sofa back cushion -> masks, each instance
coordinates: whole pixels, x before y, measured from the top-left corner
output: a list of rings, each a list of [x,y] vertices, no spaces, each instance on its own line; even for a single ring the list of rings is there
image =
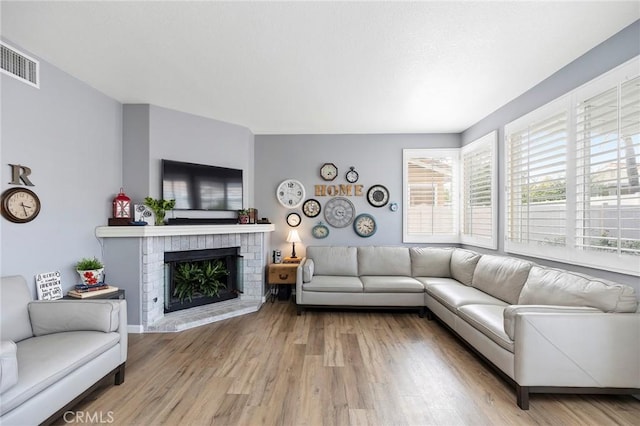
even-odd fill
[[[314,275],[329,275],[334,276],[338,275],[347,276],[357,276],[358,272],[357,255],[357,249],[354,247],[312,246],[307,248],[306,252],[306,256],[312,259],[314,264]]]
[[[33,337],[33,333],[30,320],[27,306],[31,300],[31,295],[25,279],[21,276],[8,276],[0,278],[0,334],[3,340],[9,340],[18,342],[27,338]]]
[[[408,247],[372,247],[358,247],[358,275],[363,276],[367,275],[390,276],[411,276],[411,260]]]
[[[511,304],[518,303],[519,296],[526,281],[532,264],[530,262],[511,257],[496,256],[490,255],[483,255],[478,262],[473,277],[472,286],[492,296]]]
[[[583,306],[596,308],[606,312],[635,312],[638,304],[634,288],[606,280],[572,272],[537,266],[532,267],[527,280],[521,292],[518,304],[523,305],[544,305]]]
[[[453,249],[449,248],[417,247],[413,247],[409,249],[411,261],[412,276],[419,277],[451,278],[451,258]]]
[[[451,277],[464,284],[470,286],[472,282],[472,280],[476,266],[481,256],[479,253],[468,250],[456,248],[452,251],[450,269],[451,267]]]

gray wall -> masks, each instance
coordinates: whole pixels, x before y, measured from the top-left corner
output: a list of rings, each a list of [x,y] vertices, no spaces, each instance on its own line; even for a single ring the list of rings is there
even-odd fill
[[[307,245],[402,245],[402,149],[407,148],[456,148],[460,146],[460,136],[452,134],[425,134],[377,135],[272,135],[255,137],[255,207],[259,209],[259,217],[268,217],[275,226],[271,249],[281,249],[286,256],[291,255],[291,244],[285,242],[289,227],[286,223],[286,215],[292,211],[298,212],[303,219],[298,229],[303,243],[296,245],[297,256],[304,255]],[[392,213],[387,206],[380,208],[372,207],[364,197],[348,197],[353,203],[357,213],[371,213],[376,219],[378,230],[374,236],[367,238],[358,237],[351,227],[337,229],[329,226],[330,234],[326,239],[317,240],[311,236],[311,228],[321,220],[325,223],[322,211],[317,218],[306,218],[300,208],[287,209],[278,204],[275,193],[277,187],[284,179],[291,178],[300,180],[306,188],[306,198],[317,198],[323,207],[330,197],[315,197],[314,186],[318,184],[347,184],[345,174],[352,165],[359,174],[358,184],[364,185],[364,195],[370,186],[381,183],[390,191],[390,201],[398,203],[400,209]],[[319,176],[319,169],[325,162],[334,163],[339,169],[338,176],[334,181],[326,182]]]
[[[66,291],[79,281],[73,265],[82,257],[101,257],[101,247],[94,235],[94,227],[105,224],[111,212],[111,203],[121,185],[122,172],[121,156],[122,109],[120,104],[51,65],[40,60],[40,89],[34,88],[4,74],[0,76],[1,92],[1,148],[0,163],[2,192],[10,187],[10,163],[26,165],[32,169],[31,181],[36,185],[31,188],[40,198],[42,206],[39,216],[28,224],[15,224],[0,218],[1,249],[0,256],[0,275],[19,274],[25,276],[35,295],[34,274],[57,270],[62,272],[63,287]],[[10,45],[21,48],[7,40]]]
[[[239,169],[243,169],[244,189],[244,205],[249,207],[253,202],[254,156],[254,136],[248,128],[237,125],[151,105],[125,105],[123,141],[124,147],[124,180],[127,192],[134,202],[141,202],[148,194],[157,199],[161,197],[161,159],[167,159]],[[236,213],[189,211],[174,211],[167,216],[190,217],[235,217]]]
[[[566,66],[525,93],[491,114],[462,133],[462,143],[465,145],[493,130],[498,129],[499,141],[499,188],[504,188],[506,182],[504,174],[505,155],[504,132],[504,125],[525,114],[538,108],[640,54],[640,20],[631,25]],[[637,277],[600,270],[536,259],[531,259],[539,263],[574,270],[627,284],[634,285],[640,294],[640,284]],[[505,223],[504,210],[505,197],[499,197],[499,218],[498,253],[504,254],[504,227]],[[497,192],[502,195],[502,190]]]

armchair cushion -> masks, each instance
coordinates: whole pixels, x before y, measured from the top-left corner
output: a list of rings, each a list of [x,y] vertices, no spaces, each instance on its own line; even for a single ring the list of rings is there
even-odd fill
[[[11,387],[15,385],[18,381],[17,348],[15,343],[9,340],[0,342],[0,394]]]
[[[58,300],[56,301],[35,301],[28,304],[28,308],[33,330],[35,336],[72,331],[89,331],[112,332],[118,330],[120,304],[109,300],[84,300],[80,301],[68,300]]]

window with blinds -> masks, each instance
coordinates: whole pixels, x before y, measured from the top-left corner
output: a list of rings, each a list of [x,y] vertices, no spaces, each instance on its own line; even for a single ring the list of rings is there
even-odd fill
[[[454,243],[458,242],[458,228],[459,188],[458,184],[459,154],[458,150],[403,149],[404,200],[403,205],[403,242],[431,242]]]
[[[621,272],[640,275],[640,78],[638,74],[640,59],[636,58],[626,64],[584,85],[565,96],[505,126],[507,188],[505,246],[506,251]]]
[[[463,147],[461,151],[462,191],[461,222],[461,243],[493,249],[497,249],[497,186],[496,155],[497,133],[495,131]]]

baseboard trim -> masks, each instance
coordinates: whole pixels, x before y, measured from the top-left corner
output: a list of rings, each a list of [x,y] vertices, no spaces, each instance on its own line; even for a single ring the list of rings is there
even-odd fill
[[[127,324],[127,332],[130,334],[141,334],[145,331],[144,330],[142,325],[133,325],[129,324],[128,326]]]

